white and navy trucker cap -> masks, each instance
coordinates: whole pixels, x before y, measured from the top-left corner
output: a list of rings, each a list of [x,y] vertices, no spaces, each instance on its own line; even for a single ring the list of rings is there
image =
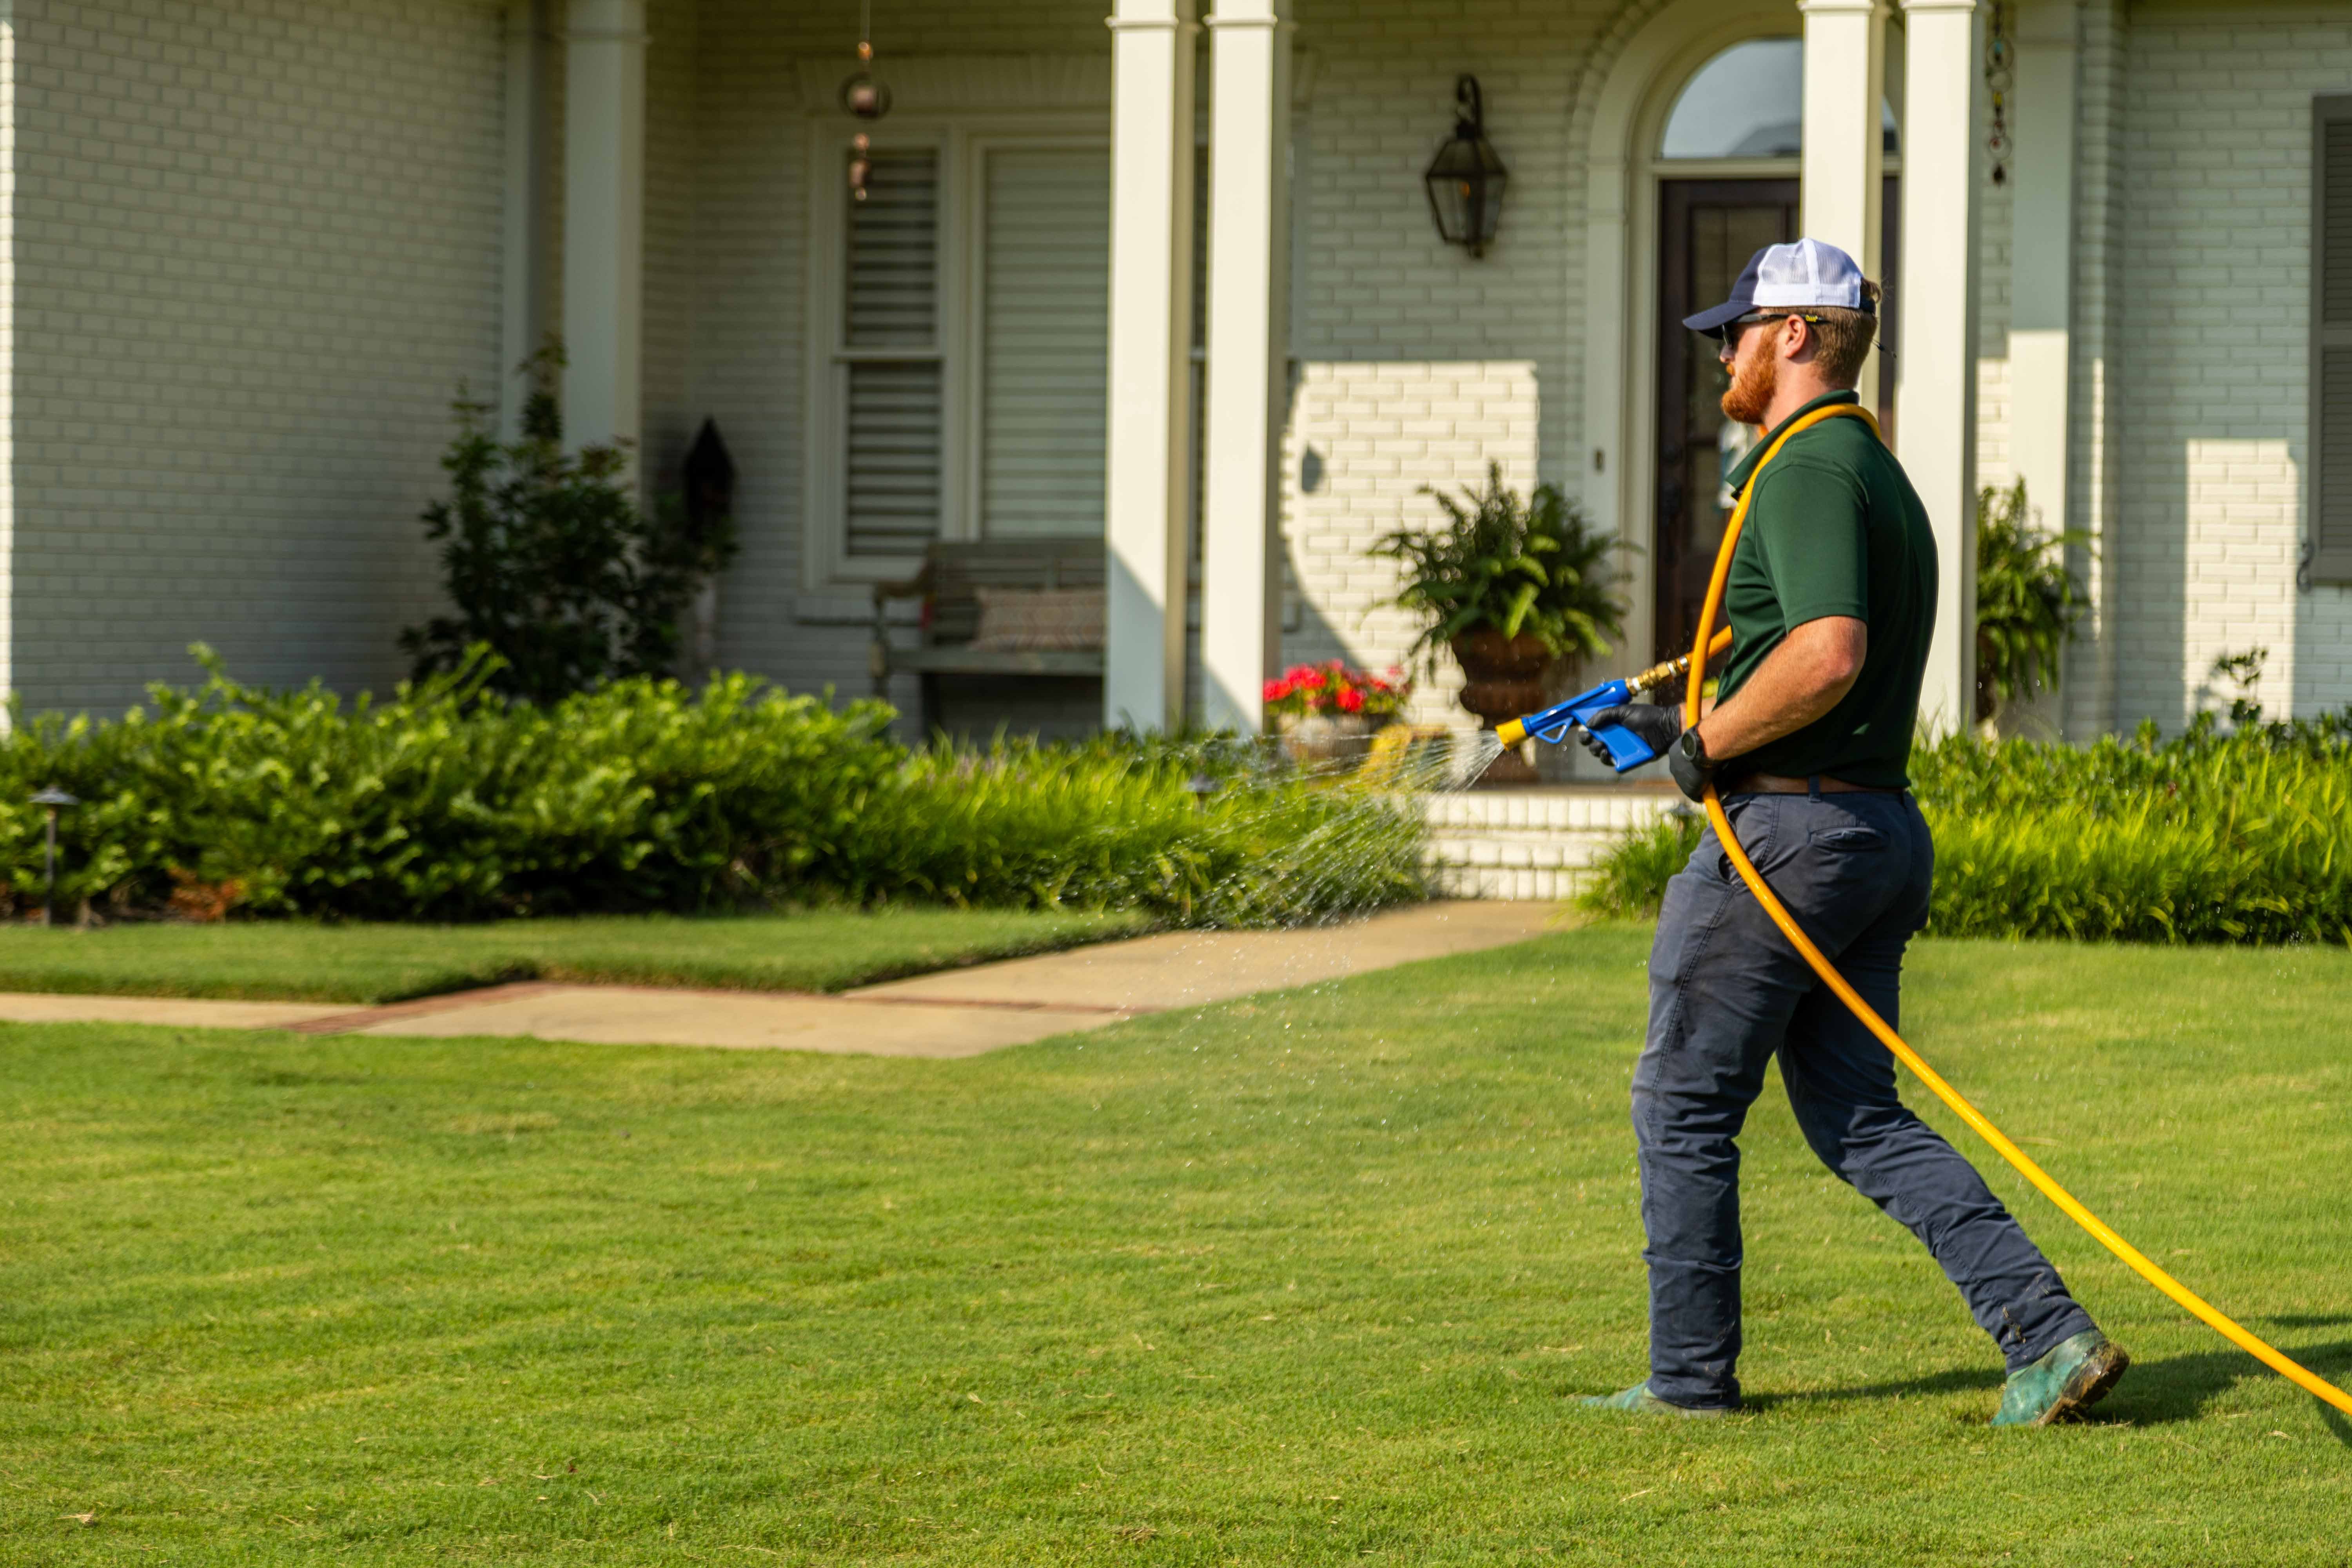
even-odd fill
[[[1838,247],[1809,237],[1769,246],[1756,252],[1748,260],[1725,303],[1684,319],[1685,327],[1712,335],[1735,320],[1760,310],[1827,307],[1872,311],[1864,296],[1862,271],[1852,257]]]

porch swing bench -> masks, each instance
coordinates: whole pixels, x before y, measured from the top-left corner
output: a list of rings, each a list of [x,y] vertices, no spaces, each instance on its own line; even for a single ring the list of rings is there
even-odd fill
[[[940,682],[1046,680],[1060,686],[1087,679],[1098,683],[1104,674],[1103,611],[1106,547],[1099,537],[1038,537],[987,541],[940,541],[928,546],[921,569],[911,578],[874,584],[869,664],[875,697],[887,700],[892,676],[909,673],[919,677],[916,727],[923,732],[941,723]],[[888,606],[906,598],[921,601],[913,645],[894,642]],[[1071,693],[1087,697],[1084,712],[1098,717],[1098,693]]]

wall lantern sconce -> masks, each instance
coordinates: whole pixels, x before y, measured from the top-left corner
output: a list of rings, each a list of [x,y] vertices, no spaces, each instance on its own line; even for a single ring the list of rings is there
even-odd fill
[[[1441,146],[1424,175],[1433,215],[1444,241],[1465,247],[1473,258],[1481,257],[1496,236],[1507,171],[1484,133],[1482,92],[1475,77],[1465,74],[1455,81],[1456,123],[1452,136]]]

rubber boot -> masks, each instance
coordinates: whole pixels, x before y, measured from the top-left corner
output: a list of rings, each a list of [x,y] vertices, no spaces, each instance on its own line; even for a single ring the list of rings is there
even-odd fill
[[[1997,1426],[2044,1426],[2075,1415],[2103,1398],[2129,1366],[2129,1355],[2094,1328],[2071,1336],[2037,1361],[2008,1376],[2001,1404],[1990,1425]]]
[[[1650,1415],[1673,1415],[1698,1417],[1714,1417],[1730,1414],[1733,1407],[1692,1407],[1667,1402],[1651,1394],[1645,1381],[1614,1394],[1589,1396],[1578,1400],[1576,1409],[1596,1411],[1602,1410]]]

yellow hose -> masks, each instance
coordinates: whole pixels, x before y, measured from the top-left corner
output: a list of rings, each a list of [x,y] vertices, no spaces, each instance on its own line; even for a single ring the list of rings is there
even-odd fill
[[[2117,1234],[2058,1184],[1916,1054],[1858,994],[1799,927],[1743,850],[1711,781],[1703,796],[1706,813],[1724,850],[1759,904],[1823,983],[1890,1051],[1988,1143],[2066,1215],[2164,1294],[2227,1339],[2308,1392],[2347,1414],[2352,1414],[2352,1395],[2303,1367],[2200,1298]],[[1814,410],[1793,422],[1767,450],[1749,479],[1724,534],[1699,620],[1685,702],[1685,724],[1695,727],[1700,720],[1705,651],[1724,595],[1731,560],[1761,470],[1793,435],[1829,417],[1859,416],[1877,434],[1875,418],[1857,405],[1834,405]]]

